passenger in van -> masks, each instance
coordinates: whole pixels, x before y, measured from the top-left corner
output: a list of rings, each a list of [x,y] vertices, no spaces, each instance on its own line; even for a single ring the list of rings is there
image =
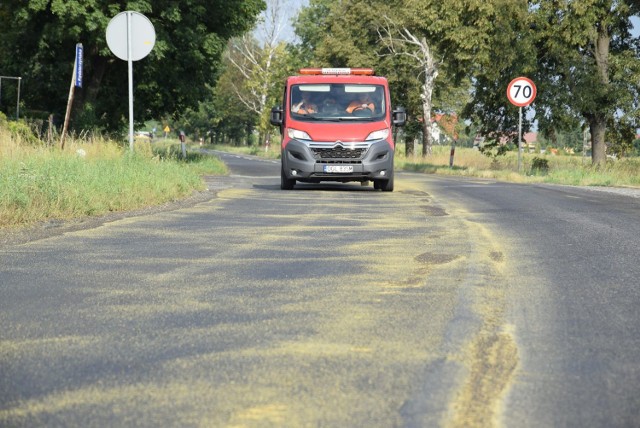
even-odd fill
[[[361,93],[358,99],[352,101],[346,109],[347,113],[353,113],[357,111],[368,109],[372,113],[376,110],[373,102],[369,93]]]
[[[322,103],[322,112],[328,114],[334,114],[339,113],[339,109],[336,100],[333,96],[328,96]]]
[[[302,99],[298,104],[294,104],[291,111],[295,113],[302,114],[306,114],[317,113],[318,109],[316,105],[312,101],[310,92],[306,91],[302,91]]]

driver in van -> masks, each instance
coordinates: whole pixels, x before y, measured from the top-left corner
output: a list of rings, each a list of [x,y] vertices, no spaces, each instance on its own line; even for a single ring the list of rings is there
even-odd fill
[[[369,93],[361,93],[358,99],[352,101],[346,109],[347,113],[353,113],[359,110],[369,109],[372,113],[376,110],[373,102]]]

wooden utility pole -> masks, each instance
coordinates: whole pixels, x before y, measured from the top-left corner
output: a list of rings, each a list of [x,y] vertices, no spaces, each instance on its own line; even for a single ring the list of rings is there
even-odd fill
[[[61,150],[64,150],[65,139],[68,127],[69,120],[75,92],[75,86],[82,87],[83,61],[83,47],[81,43],[77,43],[76,47],[74,64],[71,82],[67,107],[61,137]]]
[[[72,76],[70,88],[68,100],[64,122],[62,131],[61,136],[60,146],[62,150],[64,150],[65,144],[65,139],[68,127],[70,117],[71,107],[73,103],[74,96],[75,90],[75,78],[77,63],[77,61],[74,61],[74,64]]]

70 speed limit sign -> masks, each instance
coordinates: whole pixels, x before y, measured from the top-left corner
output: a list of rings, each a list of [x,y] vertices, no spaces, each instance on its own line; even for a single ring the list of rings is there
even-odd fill
[[[519,77],[512,80],[509,84],[507,90],[507,97],[512,104],[519,107],[527,106],[533,102],[536,96],[536,86],[531,79],[524,77]]]

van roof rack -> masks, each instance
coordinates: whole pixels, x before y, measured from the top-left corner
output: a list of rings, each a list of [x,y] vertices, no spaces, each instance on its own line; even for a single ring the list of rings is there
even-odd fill
[[[303,68],[299,70],[299,75],[350,75],[373,76],[374,74],[373,68]]]

